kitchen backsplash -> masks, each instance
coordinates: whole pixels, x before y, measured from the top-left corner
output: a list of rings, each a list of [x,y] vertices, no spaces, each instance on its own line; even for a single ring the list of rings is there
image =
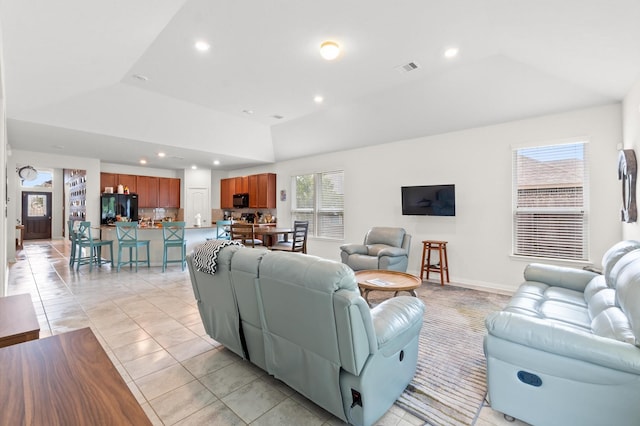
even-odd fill
[[[179,209],[175,208],[140,208],[138,214],[139,218],[148,218],[154,220],[162,220],[165,218],[171,218],[174,220],[178,220],[178,213]]]

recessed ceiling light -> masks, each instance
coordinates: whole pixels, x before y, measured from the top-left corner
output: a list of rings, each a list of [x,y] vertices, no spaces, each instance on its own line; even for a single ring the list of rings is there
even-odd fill
[[[202,52],[207,51],[210,49],[210,44],[202,40],[200,40],[195,43],[195,47],[197,50]]]
[[[146,76],[141,74],[136,74],[132,75],[132,77],[138,80],[146,82],[150,79]]]
[[[314,98],[314,102],[318,104],[322,103],[324,100],[324,98],[322,96],[318,95],[317,94]]]
[[[218,165],[220,165],[220,161],[219,160],[215,160],[214,159],[213,164],[217,166]]]
[[[196,165],[192,165],[191,168],[192,170],[196,170],[197,168],[197,166]]]
[[[449,59],[453,58],[457,56],[459,52],[459,49],[456,47],[449,47],[451,48],[447,48],[444,52],[444,57]]]
[[[159,157],[164,157],[167,155],[163,152],[158,152],[157,155]]]
[[[335,42],[331,41],[324,41],[320,46],[320,52],[322,57],[326,60],[333,60],[338,57],[340,53],[340,49],[339,45]]]
[[[143,164],[147,164],[147,160],[145,159],[140,159],[139,163],[145,165]]]

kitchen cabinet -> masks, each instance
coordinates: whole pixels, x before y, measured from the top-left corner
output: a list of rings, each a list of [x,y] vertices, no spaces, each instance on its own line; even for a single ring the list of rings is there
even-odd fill
[[[110,173],[106,173],[102,172],[100,175],[100,191],[104,193],[105,187],[112,187],[114,192],[118,191],[117,190],[117,186],[120,184],[129,188],[129,193],[137,193],[137,176],[135,175],[122,174]]]
[[[105,187],[109,187],[113,188],[114,193],[117,189],[118,182],[117,181],[117,174],[113,173],[101,173],[100,176],[100,191],[104,193]]]
[[[220,203],[221,209],[233,209],[233,194],[240,193],[249,193],[249,208],[267,208],[271,209],[276,208],[276,174],[270,173],[264,173],[262,174],[252,175],[240,177],[221,179],[220,184]]]
[[[248,193],[249,191],[248,187],[249,189],[248,182],[249,178],[248,176],[245,176],[241,177],[236,177],[235,180],[235,193]]]
[[[139,207],[144,208],[154,208],[159,207],[158,201],[159,179],[158,177],[142,176],[138,176],[137,181],[138,186],[137,191],[139,203]]]
[[[249,204],[251,208],[266,208],[271,209],[276,208],[276,174],[270,173],[262,173],[264,174],[253,175],[249,176]]]
[[[164,208],[180,208],[180,179],[174,178],[159,178],[158,187],[158,206]]]
[[[117,174],[117,181],[115,186],[114,184],[114,193],[117,189],[117,185],[121,183],[124,187],[128,187],[130,193],[138,193],[137,184],[137,180],[138,176],[134,175],[124,174]]]
[[[103,172],[100,174],[101,192],[103,192],[105,187],[112,187],[116,193],[118,184],[128,186],[130,193],[135,193],[139,195],[139,207],[144,208],[180,208],[181,180],[178,178],[162,178],[158,177],[130,175]]]
[[[221,179],[220,184],[220,209],[233,209],[233,194],[235,194],[235,178],[228,178],[226,179]]]

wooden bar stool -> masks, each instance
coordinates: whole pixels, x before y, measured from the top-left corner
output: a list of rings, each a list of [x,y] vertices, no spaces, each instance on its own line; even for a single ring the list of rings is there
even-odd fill
[[[426,272],[426,279],[429,279],[429,273],[434,272],[440,274],[441,285],[444,285],[444,278],[446,272],[446,282],[450,283],[447,252],[447,241],[424,240],[423,242],[423,248],[420,278],[422,281],[425,270]],[[431,251],[437,251],[439,256],[438,260],[438,264],[431,264]]]

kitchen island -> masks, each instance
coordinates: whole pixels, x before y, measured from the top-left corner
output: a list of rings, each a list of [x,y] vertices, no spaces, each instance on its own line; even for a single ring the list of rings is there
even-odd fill
[[[164,243],[162,227],[142,227],[138,229],[138,240],[150,240],[150,260],[151,266],[162,266]],[[203,243],[208,239],[215,239],[216,235],[216,226],[204,226],[200,227],[185,227],[185,239],[187,243],[187,254],[191,253],[195,247]],[[113,240],[114,266],[117,261],[118,243],[116,226],[101,226],[101,240]],[[169,248],[169,259],[179,259],[179,248]],[[145,259],[146,253],[145,249],[139,249],[139,259]],[[128,260],[129,250],[123,250],[122,256],[123,260]],[[103,250],[102,256],[108,259],[109,254],[107,250]]]

